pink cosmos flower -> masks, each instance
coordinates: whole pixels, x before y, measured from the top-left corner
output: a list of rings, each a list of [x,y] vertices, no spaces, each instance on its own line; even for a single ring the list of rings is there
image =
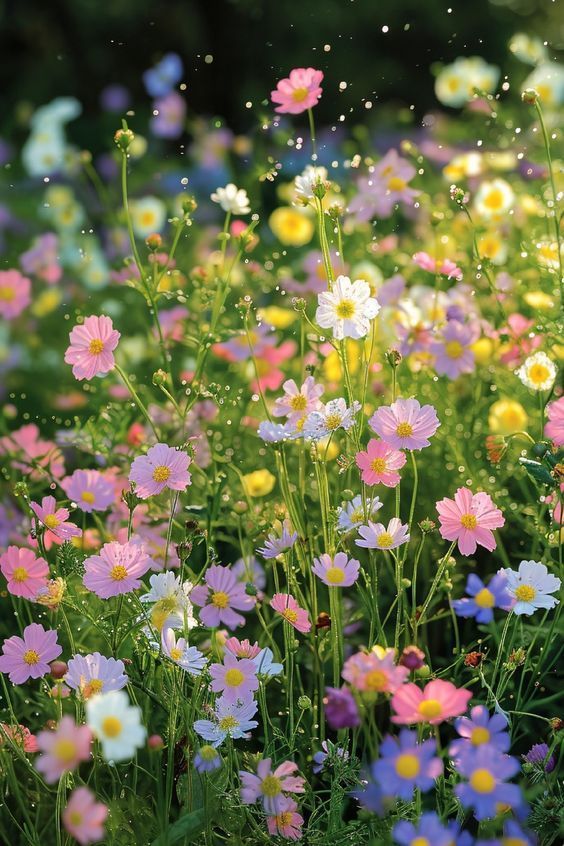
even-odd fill
[[[276,814],[267,817],[267,825],[268,831],[271,836],[279,836],[291,840],[297,840],[301,839],[304,819],[297,811],[297,803],[291,799],[286,797],[280,801],[280,811]]]
[[[545,426],[545,435],[552,440],[555,446],[564,446],[564,397],[562,397],[546,406],[546,411],[549,421]]]
[[[360,562],[354,558],[349,559],[345,552],[339,552],[333,558],[328,554],[323,554],[314,559],[314,565],[311,571],[320,578],[322,582],[330,587],[346,587],[350,586],[356,582],[358,578],[360,567]]]
[[[293,775],[299,768],[294,762],[288,761],[281,764],[273,771],[271,767],[271,758],[266,758],[258,762],[256,774],[243,771],[239,772],[242,785],[241,792],[241,801],[245,804],[254,804],[259,798],[262,802],[265,812],[270,815],[275,815],[281,812],[285,793],[304,793],[305,778]]]
[[[259,688],[259,682],[256,674],[257,670],[255,663],[247,658],[239,659],[228,653],[224,657],[224,664],[210,664],[209,671],[212,678],[211,689],[216,693],[223,693],[226,703],[233,704],[239,700],[245,702],[253,698],[253,692]]]
[[[413,257],[413,261],[422,268],[434,274],[439,274],[444,275],[449,279],[454,277],[458,281],[462,280],[463,275],[461,270],[451,259],[434,259],[427,253],[422,251],[416,253]]]
[[[104,599],[126,593],[141,587],[141,578],[151,567],[153,563],[142,544],[130,541],[124,544],[112,542],[103,545],[99,554],[87,558],[84,563],[85,569],[83,584],[98,596]]]
[[[459,716],[465,712],[472,695],[471,691],[457,687],[450,682],[437,679],[428,683],[422,691],[415,683],[407,683],[401,686],[391,699],[391,706],[396,715],[392,717],[392,722],[399,724],[409,724],[423,722],[436,725],[452,717]]]
[[[202,608],[199,615],[202,623],[211,628],[216,628],[222,624],[232,629],[245,623],[245,618],[232,609],[248,611],[255,605],[255,598],[246,594],[244,584],[238,581],[236,574],[228,567],[213,564],[205,573],[205,584],[194,587],[190,595],[191,601]]]
[[[284,382],[283,386],[284,396],[277,398],[274,405],[273,415],[277,417],[286,415],[290,423],[295,423],[307,414],[318,409],[321,404],[319,399],[323,392],[323,386],[315,383],[313,376],[308,376],[299,389],[295,381],[291,379]]]
[[[445,540],[458,541],[458,547],[462,555],[471,555],[476,551],[477,545],[481,545],[491,552],[496,548],[496,542],[493,534],[493,530],[501,527],[506,523],[502,513],[494,504],[490,496],[484,492],[473,494],[469,488],[459,488],[453,500],[446,498],[436,503],[440,524],[440,534]]]
[[[34,753],[38,751],[37,738],[32,734],[28,728],[20,724],[14,726],[3,723],[0,723],[0,749],[5,741],[5,734],[14,743],[23,749],[26,753]]]
[[[150,448],[145,456],[137,456],[132,465],[128,479],[136,485],[135,492],[139,498],[144,499],[159,494],[166,488],[177,491],[184,491],[191,482],[191,474],[187,471],[192,459],[186,452],[170,447],[163,443],[158,443]]]
[[[381,440],[372,439],[368,442],[367,449],[356,454],[356,462],[361,472],[362,481],[368,485],[383,484],[388,487],[395,487],[400,481],[400,476],[397,470],[404,466],[407,460],[405,454]]]
[[[63,475],[65,470],[61,452],[55,444],[41,439],[39,429],[35,424],[28,424],[0,439],[0,454],[12,455],[16,454],[21,461],[14,461],[13,465],[16,469],[20,469],[34,480],[44,480],[44,474],[41,469],[45,470],[57,479]],[[29,470],[33,467],[37,469]]]
[[[51,671],[49,664],[62,653],[62,647],[57,643],[57,630],[45,630],[41,624],[32,623],[24,629],[23,638],[12,636],[4,641],[2,649],[3,653],[0,657],[0,672],[9,674],[10,681],[14,684],[22,684],[30,678],[36,679],[42,677]]]
[[[225,649],[231,654],[239,658],[244,658],[253,659],[262,651],[257,641],[253,644],[247,639],[241,641],[236,637],[233,636],[227,639],[224,644]]]
[[[0,556],[0,569],[7,582],[8,591],[15,596],[20,596],[30,600],[35,599],[40,592],[47,587],[47,577],[49,573],[49,566],[43,558],[36,558],[32,550],[13,546],[9,546],[6,552]]]
[[[510,337],[508,342],[504,343],[500,351],[500,361],[510,367],[516,367],[544,343],[542,334],[530,331],[536,324],[535,320],[529,319],[518,313],[513,313],[507,317],[507,326],[499,328],[498,335],[502,338]]]
[[[395,650],[391,648],[386,650],[383,656],[373,652],[368,653],[360,652],[348,658],[343,667],[342,676],[351,686],[360,691],[374,693],[393,693],[402,685],[409,674],[409,668],[395,665]]]
[[[107,806],[96,801],[94,794],[86,787],[77,787],[72,793],[62,815],[63,823],[67,832],[83,846],[102,840],[105,834],[104,823],[109,811]]]
[[[70,476],[65,477],[60,483],[62,488],[72,502],[76,503],[77,507],[88,514],[94,511],[104,511],[115,502],[115,494],[112,482],[104,477],[102,473],[96,470],[84,470],[78,469]]]
[[[31,302],[31,282],[18,271],[14,269],[4,271],[0,271],[0,316],[8,320],[18,317],[21,313]]]
[[[104,376],[114,368],[115,364],[113,352],[117,346],[121,334],[114,329],[111,318],[102,315],[87,317],[82,324],[75,326],[69,334],[70,345],[66,350],[64,359],[67,364],[73,365],[72,370],[73,374],[77,380],[90,380],[97,376]]]
[[[275,90],[271,91],[271,101],[277,105],[274,112],[281,113],[299,114],[316,105],[322,93],[321,83],[324,77],[324,72],[310,68],[296,68],[291,71],[289,77],[279,81]]]
[[[292,595],[288,594],[277,593],[273,597],[270,603],[271,607],[280,614],[289,623],[300,632],[305,633],[311,631],[311,624],[309,620],[307,611],[301,608]]]
[[[88,726],[77,726],[72,717],[65,714],[54,731],[41,731],[37,736],[38,749],[43,753],[36,762],[36,769],[43,774],[45,779],[49,783],[55,783],[64,773],[71,772],[77,768],[81,761],[89,760],[91,753],[92,734]]]
[[[368,422],[373,431],[392,447],[399,449],[419,450],[430,445],[428,438],[434,435],[440,425],[435,408],[430,405],[421,406],[417,399],[407,399],[399,398],[389,406],[384,406],[377,409]]]
[[[396,518],[391,518],[387,527],[380,523],[375,523],[369,520],[367,525],[359,526],[358,531],[362,539],[354,542],[360,547],[385,550],[394,549],[410,540],[409,527],[407,524],[402,524],[400,519]]]
[[[50,541],[54,540],[58,543],[81,535],[81,531],[77,526],[70,522],[66,522],[70,513],[67,508],[56,508],[56,499],[52,496],[42,497],[41,505],[33,501],[30,503],[31,507],[38,519],[45,526],[45,539]]]

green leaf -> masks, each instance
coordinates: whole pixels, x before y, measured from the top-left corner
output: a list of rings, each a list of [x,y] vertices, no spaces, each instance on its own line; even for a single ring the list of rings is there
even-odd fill
[[[205,813],[203,807],[193,812],[182,816],[171,825],[166,832],[162,833],[157,839],[153,841],[152,846],[171,846],[176,843],[183,841],[187,843],[194,842],[193,838],[201,832],[205,826]]]
[[[524,458],[519,458],[520,463],[533,479],[538,482],[552,487],[556,487],[556,482],[544,465],[539,462]]]

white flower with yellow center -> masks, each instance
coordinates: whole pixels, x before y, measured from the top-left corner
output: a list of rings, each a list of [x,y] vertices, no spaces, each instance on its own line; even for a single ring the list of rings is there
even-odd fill
[[[513,206],[515,199],[514,193],[510,185],[504,180],[499,177],[491,181],[486,181],[482,182],[475,196],[474,203],[474,209],[484,220],[497,220],[507,214]]]
[[[313,199],[313,190],[316,184],[326,182],[328,178],[328,173],[325,167],[319,166],[307,165],[302,174],[296,177],[294,183],[295,189],[298,199],[303,200]]]
[[[532,561],[522,561],[517,572],[509,568],[504,569],[507,579],[506,587],[508,594],[516,601],[511,610],[517,615],[531,615],[538,609],[548,610],[554,608],[560,601],[550,595],[561,588],[561,580],[549,572],[547,567],[543,563]]]
[[[546,267],[556,270],[559,270],[559,260],[558,245],[556,241],[542,240],[536,243],[537,257],[539,263]],[[561,248],[561,254],[564,259],[564,248]]]
[[[540,38],[531,36],[525,33],[516,33],[511,39],[509,43],[509,49],[516,58],[527,64],[536,65],[548,58],[548,52],[546,47]]]
[[[142,603],[152,604],[150,611],[148,609],[147,615],[153,628],[159,632],[166,628],[183,628],[188,630],[198,625],[193,613],[193,606],[188,597],[193,587],[189,581],[182,582],[180,576],[176,576],[171,570],[155,574],[150,577],[150,590],[139,598]]]
[[[104,694],[93,696],[86,704],[86,723],[102,746],[102,755],[108,761],[118,762],[132,759],[137,749],[143,747],[146,736],[146,730],[141,721],[141,709],[137,706],[131,706],[127,695],[122,689]]]
[[[532,88],[539,94],[542,106],[548,106],[553,107],[561,105],[564,101],[564,65],[554,62],[545,62],[537,66],[522,84],[522,91]]]
[[[217,188],[215,192],[211,194],[212,201],[218,204],[226,212],[235,215],[245,215],[251,212],[248,196],[244,189],[239,189],[234,183],[230,183],[223,187]]]
[[[131,203],[131,215],[133,228],[136,235],[140,238],[146,238],[149,234],[158,233],[163,229],[166,219],[166,209],[164,203],[155,196],[147,196]]]
[[[537,352],[527,358],[523,364],[516,372],[516,374],[524,385],[534,391],[541,391],[550,390],[555,381],[557,373],[557,368],[553,361],[543,352]]]
[[[332,329],[334,338],[339,341],[347,337],[358,339],[366,336],[370,328],[370,322],[379,312],[380,306],[376,299],[372,298],[369,284],[361,279],[353,282],[346,276],[339,276],[334,283],[332,290],[318,294],[318,307],[316,313],[316,321],[321,328]]]
[[[507,239],[503,237],[501,233],[497,231],[487,231],[478,238],[478,249],[481,257],[489,260],[496,265],[501,265],[505,263],[508,253]]]

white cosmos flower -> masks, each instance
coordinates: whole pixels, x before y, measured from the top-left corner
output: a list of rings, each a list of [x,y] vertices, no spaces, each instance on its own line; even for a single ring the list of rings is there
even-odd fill
[[[491,181],[486,181],[482,182],[475,196],[474,203],[474,208],[481,217],[486,220],[497,219],[506,214],[513,206],[515,197],[514,193],[510,185],[503,179],[497,178]]]
[[[218,203],[225,212],[229,212],[235,215],[244,215],[250,213],[249,199],[245,190],[237,188],[236,184],[230,183],[223,188],[219,187],[211,196],[212,201]]]
[[[554,62],[543,62],[537,66],[525,80],[522,84],[522,91],[531,88],[535,89],[538,93],[541,100],[541,105],[546,106],[555,107],[561,105],[564,101],[564,65]]]
[[[344,398],[339,398],[330,401],[318,411],[313,411],[307,416],[303,428],[303,437],[315,440],[320,440],[330,435],[338,429],[343,429],[347,432],[354,424],[356,415],[362,406],[355,400],[349,409]]]
[[[299,198],[309,199],[313,198],[313,187],[319,182],[325,183],[328,178],[328,173],[325,167],[319,166],[307,165],[302,174],[296,177],[294,182],[296,193]]]
[[[338,508],[337,513],[338,520],[337,525],[338,531],[343,532],[349,532],[365,522],[365,512],[362,497],[359,493],[351,501],[345,502]],[[367,518],[371,519],[375,516],[376,512],[383,506],[378,496],[366,499]]]
[[[347,337],[358,339],[366,336],[370,328],[370,322],[379,312],[380,306],[376,299],[372,298],[369,284],[363,280],[357,280],[353,282],[347,276],[338,276],[332,290],[318,294],[318,307],[316,313],[316,321],[320,327],[327,329],[332,328],[334,339],[341,340]]]
[[[159,233],[164,227],[166,220],[166,208],[163,202],[155,196],[148,196],[130,203],[132,224],[135,234],[140,238],[145,238],[149,235],[155,233]]]
[[[170,570],[150,576],[150,590],[139,598],[142,603],[153,603],[152,607],[147,615],[152,625],[157,631],[161,631],[164,627],[190,629],[198,625],[193,613],[193,606],[189,598],[193,585],[188,581],[183,581]]]
[[[511,39],[509,43],[509,50],[521,61],[527,64],[535,65],[547,59],[548,55],[547,49],[543,42],[540,38],[531,36],[525,33],[516,33]]]
[[[556,378],[557,372],[557,368],[553,361],[543,352],[537,352],[527,358],[523,364],[516,372],[516,374],[524,385],[532,390],[539,391],[550,390]]]
[[[131,759],[134,755],[136,750],[144,745],[147,731],[141,722],[141,709],[137,706],[131,706],[127,694],[122,690],[94,696],[86,702],[86,723],[101,744],[103,757],[107,760],[117,762]]]
[[[504,571],[507,578],[507,592],[516,601],[512,609],[515,614],[531,616],[537,609],[551,609],[560,601],[550,595],[560,588],[561,580],[550,573],[545,565],[539,562],[531,561],[521,561],[518,572],[506,567]]]

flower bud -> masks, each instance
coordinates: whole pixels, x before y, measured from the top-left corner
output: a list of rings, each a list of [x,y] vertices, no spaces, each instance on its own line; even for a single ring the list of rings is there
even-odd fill
[[[402,355],[397,349],[391,348],[385,354],[386,359],[392,368],[397,368],[400,364],[402,360]]]
[[[431,671],[428,665],[424,664],[419,668],[415,671],[415,675],[419,678],[427,678],[431,675]]]
[[[162,386],[167,384],[168,377],[165,371],[161,369],[159,369],[153,373],[152,379],[153,385],[157,386]]]
[[[434,531],[436,527],[435,522],[428,518],[425,518],[418,524],[420,529],[423,534],[428,534]]]
[[[55,660],[50,663],[50,673],[51,677],[57,680],[64,677],[68,670],[68,666],[66,662],[61,660]]]
[[[257,588],[256,587],[253,583],[249,582],[247,582],[245,586],[245,591],[246,595],[251,596],[256,596],[258,592]]]
[[[524,103],[528,105],[536,105],[540,98],[540,94],[536,89],[532,88],[528,88],[521,92],[521,98]]]
[[[423,652],[415,645],[411,645],[404,648],[399,660],[399,664],[411,670],[419,670],[424,666],[425,656]]]
[[[119,148],[124,152],[128,149],[130,145],[133,141],[135,137],[133,132],[129,129],[118,129],[114,135],[114,141]]]
[[[163,240],[161,235],[157,233],[153,233],[148,235],[145,241],[148,248],[152,251],[156,251],[162,247]]]
[[[179,559],[182,564],[188,559],[191,553],[193,548],[193,544],[189,541],[184,541],[176,545],[175,549]]]
[[[233,510],[237,515],[241,515],[245,513],[248,509],[248,505],[246,501],[242,500],[237,500],[233,506]]]
[[[464,666],[476,668],[482,661],[485,655],[481,652],[473,651],[466,654],[464,658]]]
[[[165,745],[163,738],[159,734],[154,734],[148,737],[147,744],[150,749],[156,751],[163,749]]]
[[[197,203],[194,197],[190,195],[183,197],[181,204],[182,210],[185,215],[190,215],[195,211],[197,207]]]
[[[305,711],[310,709],[312,705],[311,699],[307,695],[303,695],[298,698],[298,706],[301,710]]]
[[[352,500],[353,499],[355,495],[353,491],[349,489],[345,489],[342,493],[342,499],[347,502]]]

